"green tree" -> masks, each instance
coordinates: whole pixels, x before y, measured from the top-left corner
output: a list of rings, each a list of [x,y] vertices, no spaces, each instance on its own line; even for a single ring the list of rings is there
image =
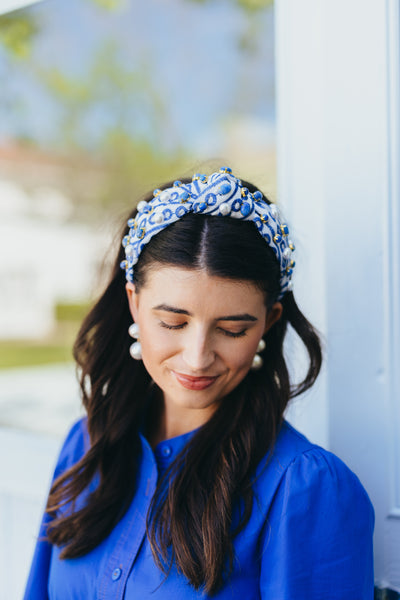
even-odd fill
[[[0,16],[0,44],[6,52],[10,53],[14,58],[21,59],[26,59],[30,56],[33,44],[40,30],[39,23],[32,13],[20,10]]]
[[[151,58],[143,58],[142,63],[135,68],[129,68],[119,59],[117,45],[113,41],[105,40],[93,56],[84,73],[71,75],[56,68],[47,69],[35,60],[32,50],[36,37],[40,31],[39,23],[29,11],[17,11],[0,18],[0,44],[3,50],[3,82],[12,81],[12,69],[29,66],[29,74],[45,93],[47,98],[57,106],[58,121],[55,138],[52,143],[53,151],[73,158],[72,163],[79,166],[72,177],[70,168],[65,169],[64,185],[70,197],[74,198],[77,214],[81,216],[99,214],[98,207],[117,209],[132,204],[132,199],[145,189],[179,173],[186,160],[177,139],[173,140],[168,132],[173,150],[162,148],[158,140],[167,138],[165,130],[168,126],[168,111],[160,91],[153,86],[147,74],[152,71]],[[23,114],[23,101],[4,85],[0,97],[0,105],[4,115]],[[89,0],[99,5],[99,9],[115,10],[124,6],[122,2],[103,0]],[[21,124],[17,132],[18,141],[27,142],[27,137]],[[14,120],[23,124],[24,118]]]
[[[35,10],[23,9],[0,17],[0,48],[6,58],[2,80],[6,82],[17,64],[28,65],[30,73],[49,99],[57,105],[58,118],[57,137],[53,142],[56,150],[76,157],[96,175],[97,185],[88,185],[78,177],[67,177],[66,184],[76,200],[76,207],[82,212],[99,204],[103,207],[131,204],[138,191],[168,178],[172,178],[186,167],[187,160],[178,138],[171,140],[172,131],[168,130],[168,108],[159,89],[153,86],[147,73],[152,72],[151,57],[144,57],[141,64],[133,69],[120,60],[116,44],[105,39],[83,74],[71,75],[58,69],[46,69],[36,61],[32,51],[41,26]],[[234,0],[246,18],[238,43],[243,52],[255,53],[261,33],[259,15],[272,4],[272,0]],[[4,85],[0,99],[4,111],[24,111],[20,98],[15,98]],[[127,0],[85,0],[97,6],[99,11],[123,11],[128,5]],[[246,76],[244,69],[238,69],[237,94],[239,107],[243,93],[250,88],[242,78]],[[170,148],[163,148],[158,141],[169,138]],[[206,4],[212,0],[185,0]],[[18,137],[26,138],[22,126]]]
[[[59,124],[59,145],[61,150],[67,149],[72,155],[90,156],[98,166],[102,165],[101,186],[93,186],[96,191],[95,200],[104,207],[131,206],[132,200],[138,192],[178,171],[184,162],[185,158],[177,140],[171,140],[172,133],[168,132],[173,152],[162,147],[160,140],[167,138],[168,111],[160,91],[153,86],[147,74],[152,68],[146,59],[135,69],[129,69],[118,59],[118,50],[114,42],[105,41],[94,56],[87,70],[80,76],[69,76],[57,69],[37,69],[37,76],[60,109]],[[88,128],[92,132],[85,137]],[[93,128],[99,131],[93,135]]]

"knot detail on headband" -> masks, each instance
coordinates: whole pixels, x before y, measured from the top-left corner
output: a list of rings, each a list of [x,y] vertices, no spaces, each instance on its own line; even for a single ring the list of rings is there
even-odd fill
[[[189,183],[175,181],[172,187],[162,190],[158,189],[154,190],[154,197],[148,202],[142,201],[138,204],[136,217],[128,220],[129,234],[124,237],[122,244],[125,249],[126,260],[121,262],[121,266],[126,272],[126,281],[133,282],[134,268],[144,247],[155,235],[187,214],[191,213],[233,218],[253,222],[261,235],[273,251],[280,265],[280,300],[287,291],[292,290],[292,274],[295,263],[291,256],[295,248],[293,243],[289,238],[289,230],[287,224],[283,221],[277,206],[266,202],[262,193],[258,190],[251,194],[233,174],[229,167],[222,167],[219,171],[211,175],[195,174]]]

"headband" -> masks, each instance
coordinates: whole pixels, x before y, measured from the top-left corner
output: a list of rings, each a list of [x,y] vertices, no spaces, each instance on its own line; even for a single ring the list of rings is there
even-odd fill
[[[134,267],[143,249],[155,235],[189,213],[208,215],[223,217],[227,216],[237,219],[253,222],[261,235],[274,253],[280,265],[280,300],[287,291],[292,289],[292,275],[295,264],[291,257],[295,247],[289,237],[288,227],[282,220],[276,204],[268,204],[260,191],[250,192],[232,173],[230,167],[222,167],[219,171],[211,175],[195,174],[190,183],[174,182],[173,187],[162,190],[158,189],[154,190],[154,196],[149,202],[143,201],[139,202],[136,217],[128,220],[129,234],[124,237],[122,244],[125,249],[126,260],[122,261],[120,266],[125,270],[127,281],[133,282]]]

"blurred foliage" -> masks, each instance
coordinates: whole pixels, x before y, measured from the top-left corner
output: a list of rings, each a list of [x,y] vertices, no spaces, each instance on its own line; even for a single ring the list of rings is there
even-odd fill
[[[235,0],[235,3],[241,8],[247,11],[257,11],[262,10],[269,7],[273,5],[274,0]],[[205,4],[215,0],[187,0],[192,2],[196,2],[200,4]]]
[[[38,22],[31,13],[19,11],[0,16],[0,43],[4,48],[8,52],[15,58],[20,59],[25,59],[30,56],[34,42],[40,30]]]
[[[81,155],[83,164],[101,171],[98,181],[101,185],[91,186],[92,201],[88,203],[87,186],[83,185],[77,171],[75,179],[67,182],[81,217],[85,206],[112,208],[113,212],[125,206],[131,206],[141,193],[156,183],[179,173],[185,161],[185,156],[169,127],[168,113],[160,90],[156,89],[147,75],[150,67],[145,57],[135,69],[129,68],[120,60],[116,44],[106,40],[100,47],[83,74],[70,76],[55,68],[48,70],[37,68],[36,75],[56,103],[59,111],[59,149],[75,156]],[[168,138],[173,149],[160,147],[159,140]],[[88,174],[83,172],[83,184]],[[82,198],[82,189],[86,195]]]
[[[262,10],[271,6],[274,2],[274,0],[235,0],[235,2],[238,6],[246,11],[257,11]],[[120,9],[127,5],[127,0],[90,0],[95,4],[103,8],[110,10]],[[186,0],[191,2],[195,2],[199,4],[205,4],[216,0]]]
[[[73,198],[78,217],[100,215],[97,209],[99,205],[104,208],[112,207],[113,212],[133,202],[143,190],[180,173],[185,160],[174,131],[170,131],[167,110],[161,91],[154,87],[148,73],[152,71],[151,61],[145,56],[141,56],[141,63],[133,68],[125,63],[118,54],[118,45],[116,41],[104,39],[81,74],[70,74],[56,68],[45,69],[31,52],[35,40],[40,30],[34,11],[20,10],[0,17],[0,44],[7,58],[2,64],[2,78],[10,80],[16,59],[25,59],[29,72],[46,96],[56,104],[58,117],[57,134],[53,149],[80,162],[82,168],[75,171],[71,178],[71,170],[66,171],[63,183],[69,196]],[[13,95],[12,90],[4,86],[0,101],[4,113],[18,115],[16,137],[20,143],[32,142],[23,129],[23,104],[18,96]],[[122,0],[88,0],[103,10],[123,9],[126,2]],[[85,165],[95,173],[98,183],[91,181],[89,185]],[[159,140],[169,138],[170,148],[160,148]],[[46,147],[47,152],[51,144]]]
[[[260,11],[264,11],[274,5],[274,0],[234,0],[234,3],[242,10],[246,20],[244,29],[237,39],[238,45],[241,51],[249,53],[255,53],[258,46],[259,38],[262,33],[258,16]],[[193,2],[199,4],[208,4],[216,0],[185,0],[188,2]]]
[[[97,5],[101,8],[106,9],[111,11],[115,10],[119,10],[125,6],[127,5],[127,0],[91,0],[93,4]]]
[[[38,78],[57,103],[61,113],[62,139],[72,146],[83,147],[100,156],[103,154],[103,143],[107,141],[109,132],[121,128],[129,135],[135,134],[135,139],[139,139],[141,128],[146,127],[142,134],[145,139],[151,139],[154,144],[159,140],[161,131],[167,126],[167,110],[160,90],[153,86],[147,74],[151,68],[148,61],[142,57],[142,62],[134,69],[125,66],[119,56],[116,42],[105,40],[93,56],[89,65],[82,74],[69,75],[54,68],[47,70],[37,66],[36,73]],[[91,125],[90,120],[94,113],[102,127],[97,136],[92,134],[85,138],[85,129]],[[95,139],[95,145],[90,145],[90,139]]]
[[[262,10],[268,7],[273,5],[274,1],[275,0],[236,0],[237,4],[245,10],[254,11]]]
[[[151,58],[141,55],[141,62],[133,67],[119,57],[117,42],[105,39],[80,74],[71,74],[56,68],[46,68],[37,61],[32,49],[40,29],[35,10],[23,9],[0,17],[0,44],[10,59],[8,67],[3,67],[5,81],[11,78],[14,60],[25,60],[29,68],[29,76],[34,78],[44,92],[56,105],[58,114],[57,135],[53,148],[46,147],[46,151],[55,150],[80,162],[81,169],[66,172],[64,179],[65,192],[74,200],[77,217],[103,217],[97,208],[112,209],[113,213],[128,206],[150,187],[176,177],[186,171],[188,160],[178,138],[178,133],[171,126],[162,90],[153,85],[149,74],[153,71]],[[259,11],[267,9],[273,0],[235,0],[236,4],[246,17],[237,41],[242,52],[255,53],[262,33]],[[1,100],[4,111],[17,115],[18,138],[20,142],[27,139],[22,116],[23,107],[18,96],[8,96],[5,88]],[[109,11],[125,10],[129,0],[85,0],[102,10]],[[237,95],[237,106],[240,107],[248,86],[242,84],[247,75],[243,72],[238,76]],[[160,140],[169,140],[169,147],[160,147]],[[185,0],[206,4],[211,0]]]

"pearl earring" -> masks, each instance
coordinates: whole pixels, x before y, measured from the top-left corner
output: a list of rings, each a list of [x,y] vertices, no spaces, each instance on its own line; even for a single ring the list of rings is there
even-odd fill
[[[133,359],[138,360],[142,359],[141,345],[139,339],[140,334],[139,333],[139,327],[137,323],[133,323],[128,330],[129,335],[133,338],[137,340],[131,345],[129,350],[131,355]]]
[[[264,350],[266,346],[265,341],[261,338],[258,344],[257,348],[257,352],[254,357],[252,362],[251,369],[252,370],[259,370],[263,365],[263,361],[262,357],[258,353],[263,351]]]

